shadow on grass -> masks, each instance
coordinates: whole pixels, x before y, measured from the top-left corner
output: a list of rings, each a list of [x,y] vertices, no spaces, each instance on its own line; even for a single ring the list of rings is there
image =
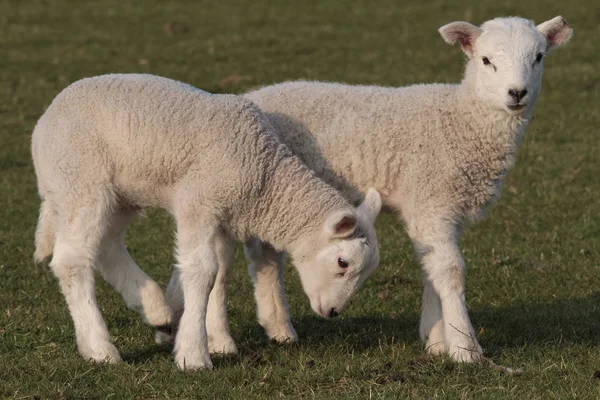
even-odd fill
[[[174,364],[173,351],[173,346],[168,344],[152,344],[142,348],[136,349],[122,354],[122,358],[126,363],[134,365],[139,364],[145,364],[154,360],[163,359],[170,359]],[[230,367],[240,362],[240,356],[235,355],[231,356],[211,355],[211,359],[215,367],[215,368]],[[245,355],[242,352],[241,355]],[[246,357],[248,358],[253,359],[250,357]]]
[[[408,342],[418,340],[418,332],[419,316],[415,314],[405,314],[400,316],[392,317],[379,316],[375,317],[364,316],[325,320],[317,316],[304,316],[293,321],[302,344],[313,345],[325,343],[335,343],[343,342],[359,351],[385,344]]]
[[[137,348],[131,351],[123,353],[121,355],[124,361],[130,364],[142,364],[160,358],[165,358],[171,356],[172,352],[172,346],[164,344],[160,345],[155,343],[146,346],[142,348]]]
[[[600,292],[587,298],[562,300],[551,303],[525,304],[502,308],[474,309],[469,312],[479,338],[485,348],[517,348],[525,345],[532,346],[562,345],[577,344],[600,345]],[[397,343],[418,341],[419,314],[406,314],[396,317],[353,317],[325,320],[317,316],[305,316],[292,320],[300,338],[300,345],[310,345],[343,341],[358,351],[385,344],[389,345]],[[252,330],[261,330],[258,326]]]
[[[482,345],[490,351],[503,348],[515,348],[527,345],[536,347],[551,346],[566,346],[576,344],[595,346],[600,344],[600,293],[596,293],[588,298],[561,300],[555,302],[517,305],[505,308],[474,310],[471,315],[476,331],[482,327],[483,331],[479,334]]]
[[[488,356],[498,356],[503,349],[527,346],[539,347],[552,346],[566,346],[577,344],[594,346],[600,344],[600,293],[596,293],[588,298],[563,300],[550,303],[516,305],[504,308],[474,309],[470,314],[480,341]],[[360,352],[383,345],[392,345],[402,343],[414,343],[418,341],[419,316],[415,314],[405,314],[394,317],[344,317],[337,319],[326,320],[317,316],[309,315],[293,319],[300,341],[292,346],[312,346],[344,343],[355,351]],[[241,327],[244,337],[236,335],[241,355],[230,357],[213,357],[216,366],[231,366],[243,360],[251,365],[262,363],[260,352],[270,347],[278,345],[268,341],[261,327],[256,323],[249,323]],[[129,363],[143,363],[153,359],[171,355],[172,346],[154,344],[123,354],[123,358]]]

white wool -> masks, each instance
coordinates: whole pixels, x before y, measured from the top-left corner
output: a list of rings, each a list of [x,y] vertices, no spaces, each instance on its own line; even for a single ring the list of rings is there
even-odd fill
[[[163,207],[174,215],[177,226],[177,279],[171,282],[170,303],[185,305],[175,343],[175,359],[182,369],[212,368],[209,351],[235,351],[235,346],[228,333],[226,318],[205,318],[207,308],[223,309],[226,303],[224,291],[215,290],[208,300],[213,283],[222,281],[232,260],[234,240],[249,241],[260,239],[290,253],[314,310],[324,316],[341,311],[350,297],[378,264],[377,241],[372,224],[381,204],[378,193],[372,191],[364,204],[356,210],[335,190],[326,184],[278,141],[262,112],[249,100],[234,95],[211,95],[179,82],[150,75],[106,75],[77,81],[59,94],[39,121],[32,136],[32,151],[42,204],[36,239],[36,260],[53,255],[51,266],[59,280],[74,321],[79,350],[84,357],[98,361],[117,362],[120,357],[110,338],[95,300],[93,268],[98,268],[106,280],[120,292],[130,307],[142,313],[147,322],[161,330],[168,330],[174,319],[158,285],[142,272],[129,255],[122,242],[126,227],[138,210],[149,205]],[[339,256],[352,261],[352,272],[340,279]]]
[[[551,49],[565,43],[573,32],[561,16],[536,26],[531,21],[520,18],[497,18],[477,27],[467,22],[456,22],[443,26],[439,31],[447,43],[459,42],[468,59],[464,80],[459,84],[428,84],[394,88],[313,82],[289,82],[262,88],[245,95],[263,109],[283,142],[323,179],[338,188],[352,201],[358,201],[371,186],[379,191],[385,204],[398,212],[405,223],[423,267],[424,292],[420,333],[430,353],[446,352],[459,361],[471,361],[480,359],[481,351],[468,316],[465,300],[465,266],[457,244],[464,223],[476,219],[499,196],[501,183],[510,167],[540,91],[543,61]],[[279,291],[278,287],[269,289],[254,272],[257,262],[251,259],[251,274],[256,280],[257,291]],[[266,303],[274,296],[258,295],[260,310],[274,308]],[[272,258],[263,265],[276,265]]]

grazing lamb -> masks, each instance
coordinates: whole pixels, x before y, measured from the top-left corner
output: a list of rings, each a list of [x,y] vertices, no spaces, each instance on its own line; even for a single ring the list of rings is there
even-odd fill
[[[500,18],[489,21],[478,27],[466,22],[454,22],[440,28],[441,36],[450,44],[458,42],[468,57],[464,79],[460,84],[432,84],[393,88],[310,82],[292,82],[273,85],[247,94],[268,116],[282,140],[315,172],[354,201],[371,186],[382,194],[384,204],[400,213],[422,264],[424,287],[420,333],[430,353],[448,352],[455,360],[468,362],[480,359],[482,353],[468,315],[465,300],[465,265],[457,244],[464,223],[475,220],[499,196],[501,183],[510,167],[540,91],[544,57],[554,48],[566,42],[573,31],[561,16],[536,26],[532,21],[520,18]],[[272,251],[272,257],[253,257],[254,250],[248,249],[250,275],[255,279],[259,318],[272,314],[270,330],[286,331],[285,299],[281,300],[282,282],[278,275],[268,269],[281,268],[281,257]]]
[[[150,324],[158,327],[171,325],[172,316],[160,289],[131,259],[123,243],[126,226],[142,207],[153,205],[167,209],[176,218],[178,268],[185,305],[175,342],[175,359],[180,368],[190,370],[211,368],[205,314],[214,279],[222,279],[232,260],[234,238],[244,241],[263,240],[279,251],[287,251],[292,255],[313,310],[326,317],[335,315],[378,264],[379,257],[373,221],[381,205],[378,193],[371,189],[360,207],[356,210],[335,190],[322,181],[282,144],[278,141],[262,112],[249,100],[234,95],[211,95],[179,82],[150,75],[107,75],[78,81],[59,94],[39,121],[33,133],[32,152],[42,203],[36,238],[36,261],[54,254],[50,266],[58,278],[74,321],[79,351],[86,359],[116,363],[120,357],[110,338],[95,299],[93,268],[97,268],[108,282],[120,292],[130,307],[140,312]],[[222,326],[208,326],[208,335],[223,337]],[[225,308],[225,297],[211,298],[215,309]]]

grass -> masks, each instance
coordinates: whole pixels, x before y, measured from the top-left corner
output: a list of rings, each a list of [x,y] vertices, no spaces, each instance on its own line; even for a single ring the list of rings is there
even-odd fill
[[[600,79],[597,40],[600,35],[600,8],[594,0],[563,1],[551,0],[410,1],[385,0],[276,2],[264,0],[244,1],[23,1],[0,1],[0,334],[0,398],[251,398],[274,397],[358,398],[467,398],[590,399],[600,397],[600,380],[593,376],[600,367],[600,137]],[[435,30],[449,21],[464,19],[477,23],[502,15],[520,15],[542,21],[562,14],[576,30],[573,41],[547,58],[541,99],[501,198],[484,222],[468,229],[461,244],[468,266],[468,304],[476,331],[487,355],[498,363],[526,369],[522,377],[509,376],[482,365],[458,365],[445,358],[426,357],[417,335],[421,286],[419,270],[400,222],[393,215],[382,215],[377,221],[381,250],[381,266],[366,283],[342,317],[328,322],[313,315],[293,268],[287,270],[287,289],[294,323],[301,340],[298,345],[281,346],[268,342],[256,321],[251,287],[240,250],[231,276],[229,305],[232,333],[241,353],[236,359],[216,359],[214,372],[186,373],[178,372],[168,348],[154,344],[152,332],[100,278],[97,294],[106,321],[125,362],[112,366],[85,363],[77,354],[72,323],[56,280],[47,267],[32,264],[33,236],[39,203],[29,149],[31,131],[37,119],[59,91],[79,78],[112,72],[147,72],[182,80],[209,91],[240,93],[260,85],[300,78],[389,85],[403,85],[418,82],[457,82],[464,62],[459,50],[446,45]],[[126,241],[135,260],[164,287],[172,260],[172,220],[160,210],[151,210],[146,218],[134,223]]]

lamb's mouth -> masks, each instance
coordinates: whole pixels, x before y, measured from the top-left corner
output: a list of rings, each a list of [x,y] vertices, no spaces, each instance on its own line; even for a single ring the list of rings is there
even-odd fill
[[[526,106],[526,104],[512,104],[514,105],[510,105],[506,106],[511,110],[514,111],[518,111],[524,109]]]

